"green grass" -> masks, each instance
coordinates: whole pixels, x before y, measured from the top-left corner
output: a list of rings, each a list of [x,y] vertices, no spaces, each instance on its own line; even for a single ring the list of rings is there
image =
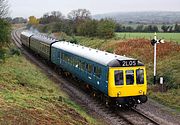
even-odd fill
[[[90,116],[78,105],[70,99],[67,94],[63,92],[59,86],[48,78],[38,67],[32,64],[28,61],[21,55],[10,55],[6,57],[4,64],[2,61],[0,64],[0,124],[63,124],[61,125],[70,124],[102,124],[96,120],[91,116]]]
[[[170,107],[174,109],[176,109],[177,112],[180,112],[180,89],[172,89],[167,92],[162,92],[164,93],[160,92],[154,92],[150,90],[148,93],[149,93],[149,96],[160,103]]]
[[[142,38],[149,39],[150,40],[154,38],[154,33],[134,33],[125,32],[121,33],[116,33],[116,37],[120,39],[129,39],[138,38]],[[165,41],[169,41],[178,42],[180,43],[180,33],[157,33],[157,37],[160,39],[165,39]]]
[[[180,77],[180,55],[179,53],[175,53],[177,54],[174,54],[169,58],[161,60],[158,60],[157,67],[157,73],[158,77],[161,76],[163,76],[164,80],[164,92],[161,92],[161,87],[157,82],[157,85],[152,87],[153,86],[150,86],[149,97],[159,102],[160,103],[170,107],[180,112]],[[153,76],[153,73],[152,66],[147,66],[149,73],[148,71],[148,76],[152,76]],[[152,77],[151,78],[149,77],[148,80],[148,81],[153,80]]]
[[[95,48],[99,48],[104,44],[105,44],[110,41],[110,40],[95,38],[91,37],[91,38],[79,36],[75,36],[76,40],[77,38],[78,44],[88,47],[94,48],[97,49]]]

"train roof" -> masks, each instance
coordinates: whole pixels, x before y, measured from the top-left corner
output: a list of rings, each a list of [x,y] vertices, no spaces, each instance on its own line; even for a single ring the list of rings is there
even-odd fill
[[[33,35],[35,33],[28,31],[24,31],[20,33],[22,34],[20,35],[23,35],[27,37],[29,37]]]
[[[62,42],[57,42],[52,44],[52,47],[54,47],[70,53],[72,53],[76,55],[87,59],[103,65],[113,67],[119,67],[121,65],[120,62],[120,61],[127,60],[134,60],[138,61],[135,59],[127,57],[114,54],[103,51],[98,50],[90,48],[75,44],[73,44],[69,42],[61,41]],[[142,65],[142,63],[138,62],[139,65]]]
[[[54,42],[59,41],[55,39],[47,36],[48,35],[38,34],[36,35],[34,35],[30,38],[33,39],[40,41],[49,45],[53,43]]]

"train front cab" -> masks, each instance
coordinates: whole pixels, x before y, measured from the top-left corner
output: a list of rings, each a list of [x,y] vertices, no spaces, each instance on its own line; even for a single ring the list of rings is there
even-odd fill
[[[110,67],[109,70],[108,95],[114,99],[116,99],[116,103],[117,101],[121,106],[121,104],[130,105],[134,106],[136,104],[145,103],[147,100],[147,95],[146,97],[147,89],[147,84],[146,75],[146,71],[144,66],[138,66],[134,67]]]

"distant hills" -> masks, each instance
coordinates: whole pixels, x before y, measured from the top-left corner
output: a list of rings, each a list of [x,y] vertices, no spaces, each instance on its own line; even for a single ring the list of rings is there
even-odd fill
[[[93,18],[97,19],[106,18],[111,18],[117,21],[117,22],[124,23],[138,23],[142,24],[140,23],[147,24],[163,24],[161,23],[169,24],[180,23],[180,11],[178,12],[171,12],[155,11],[148,11],[150,12],[146,11],[148,12],[117,12],[113,13],[99,14],[93,16]]]

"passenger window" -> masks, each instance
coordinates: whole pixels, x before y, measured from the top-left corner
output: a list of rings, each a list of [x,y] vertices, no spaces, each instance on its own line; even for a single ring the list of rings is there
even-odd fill
[[[88,72],[91,73],[92,73],[93,69],[93,66],[90,64],[88,64]]]
[[[61,57],[63,61],[64,59],[64,53],[60,53],[62,54]]]
[[[75,67],[78,68],[79,67],[78,60],[79,59],[75,58],[74,63],[75,63]]]
[[[144,70],[142,69],[137,69],[136,72],[136,83],[139,84],[144,84]]]
[[[101,77],[101,68],[97,67],[94,67],[94,71],[95,75],[99,78]]]
[[[85,70],[88,71],[88,65],[89,64],[85,63]]]
[[[115,72],[114,70],[115,80],[115,85],[124,85],[123,72],[122,70],[116,70]]]
[[[134,83],[134,70],[126,70],[126,85],[133,85]]]
[[[94,71],[93,71],[95,75],[96,73],[96,67],[94,67]]]
[[[82,62],[82,70],[85,70],[85,62]]]

